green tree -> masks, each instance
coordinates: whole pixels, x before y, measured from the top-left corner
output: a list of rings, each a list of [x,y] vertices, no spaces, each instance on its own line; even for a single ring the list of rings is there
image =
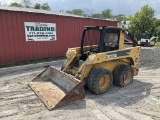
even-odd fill
[[[23,7],[28,8],[32,7],[31,6],[31,0],[21,0],[21,2],[23,6]]]
[[[86,17],[90,17],[95,13],[94,9],[83,8],[85,9],[83,9],[84,15],[86,15]]]
[[[155,22],[156,26],[160,26],[160,19],[156,19]]]
[[[131,19],[129,27],[129,31],[133,34],[135,35],[135,37],[139,39],[141,35],[141,34],[146,32],[150,35],[153,34],[153,30],[155,26],[155,21],[154,16],[155,10],[152,8],[148,6],[150,5],[144,5],[141,9],[141,11],[136,13],[132,19]]]
[[[20,7],[22,7],[22,4],[16,3],[18,2],[13,2],[12,4],[11,2],[9,6]]]
[[[76,15],[87,16],[84,11],[85,10],[79,9],[74,9],[72,10],[67,10],[66,13],[75,14]]]
[[[127,20],[125,21],[131,21],[132,20],[134,16],[130,15],[128,17],[127,15],[125,19]]]
[[[93,13],[91,17],[94,18],[102,19],[102,14],[98,13],[95,13],[94,15]]]
[[[45,10],[49,10],[50,12],[51,9],[49,5],[47,4],[49,3],[44,3],[41,5],[41,9]]]
[[[34,8],[35,9],[41,9],[41,4],[39,3],[35,3]]]
[[[62,13],[66,11],[62,10],[58,11],[61,12],[62,12]]]
[[[108,17],[108,19],[112,18],[112,16],[111,9],[106,9],[104,10],[103,10],[101,14],[102,14],[103,19],[107,19]]]
[[[126,16],[124,14],[121,14],[114,16],[115,19],[120,22],[122,21],[126,21]]]
[[[157,28],[156,26],[155,33],[156,31],[156,36],[158,36],[160,40],[160,26],[158,26]]]
[[[119,14],[111,17],[113,18],[111,19],[117,20],[119,24],[119,27],[123,27],[121,28],[126,29],[125,27],[126,23],[126,19],[127,20],[125,15],[123,14]]]
[[[160,19],[156,19],[155,22],[156,26],[155,24],[155,32],[154,30],[155,34],[154,35],[159,37],[160,40]]]

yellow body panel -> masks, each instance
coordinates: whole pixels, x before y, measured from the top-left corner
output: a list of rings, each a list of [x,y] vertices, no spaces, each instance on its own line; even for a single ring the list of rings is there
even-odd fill
[[[108,51],[109,52],[93,53],[94,54],[90,53],[90,54],[88,57],[80,67],[78,70],[73,70],[73,67],[69,67],[69,65],[73,64],[75,60],[79,60],[81,56],[80,50],[82,49],[80,47],[70,48],[68,50],[66,54],[68,62],[67,63],[65,67],[66,68],[65,72],[70,73],[68,72],[75,71],[77,72],[76,77],[80,79],[83,82],[85,82],[85,80],[88,76],[91,70],[98,67],[102,67],[102,68],[110,70],[112,72],[113,72],[117,65],[121,64],[132,65],[134,69],[134,75],[137,75],[138,73],[138,69],[136,68],[139,62],[140,52],[140,46],[132,47],[128,48],[124,48],[124,33],[122,30],[120,33],[119,45],[119,49],[118,50]],[[92,45],[90,46],[84,46],[84,51],[87,51],[93,48],[97,47],[97,45]],[[123,55],[118,55],[118,54],[122,54]],[[125,51],[125,55],[124,53]],[[129,53],[126,53],[127,52]]]
[[[90,70],[95,68],[100,67],[107,69],[113,72],[113,71],[116,67],[116,66],[120,64],[133,65],[131,66],[136,67],[138,65],[140,54],[140,48],[138,45],[137,47],[125,48],[126,49],[112,51],[100,53],[88,55],[90,56],[88,58],[84,63],[79,69],[77,73],[77,75],[79,74],[78,78],[82,80],[83,81],[84,79],[88,77]],[[110,54],[118,52],[122,52],[126,50],[128,50],[130,51],[129,55],[122,56],[116,57],[106,58],[107,55]],[[79,48],[74,48],[74,52],[77,52],[73,55],[78,59],[80,57]],[[72,63],[73,59],[73,56],[72,59],[69,60],[69,63]],[[137,75],[138,73],[138,71],[137,73],[135,69],[134,75]],[[68,71],[72,68],[70,68],[65,71]],[[86,47],[88,49],[92,47]]]

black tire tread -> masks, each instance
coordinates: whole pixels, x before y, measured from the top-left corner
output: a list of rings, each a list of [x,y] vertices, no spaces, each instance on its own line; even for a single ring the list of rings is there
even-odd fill
[[[104,93],[108,91],[113,82],[113,76],[111,72],[109,70],[101,68],[96,68],[94,69],[90,72],[89,77],[87,81],[87,83],[89,90],[90,90],[96,94],[100,94]],[[109,87],[105,90],[103,92],[101,91],[97,88],[98,80],[104,75],[106,74],[110,76],[110,79],[111,81]]]
[[[133,69],[130,65],[128,65],[121,64],[117,66],[113,73],[113,82],[114,84],[119,86],[122,87],[123,87],[133,82],[133,78],[134,74]],[[122,81],[123,81],[123,78],[122,78],[125,71],[126,71],[129,70],[131,71],[131,75],[132,75],[131,79],[129,83],[125,85]]]

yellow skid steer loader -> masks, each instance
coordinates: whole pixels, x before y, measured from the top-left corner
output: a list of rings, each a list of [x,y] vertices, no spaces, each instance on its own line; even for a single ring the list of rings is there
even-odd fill
[[[39,97],[49,110],[51,110],[57,107],[74,102],[78,100],[84,99],[85,97],[84,85],[88,86],[89,90],[96,94],[101,94],[107,92],[113,83],[116,85],[123,87],[133,82],[133,76],[138,75],[138,68],[135,67],[138,65],[140,54],[140,47],[135,45],[138,43],[133,39],[133,46],[125,48],[124,45],[124,35],[125,31],[122,29],[117,27],[99,26],[85,26],[83,32],[81,42],[81,47],[69,48],[66,54],[67,60],[64,64],[60,70],[52,66],[51,66],[45,70],[29,83],[29,85],[36,94]]]

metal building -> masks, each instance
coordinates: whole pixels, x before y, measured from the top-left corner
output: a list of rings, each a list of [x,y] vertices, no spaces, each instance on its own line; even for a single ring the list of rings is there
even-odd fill
[[[30,60],[35,60],[39,59],[55,57],[60,56],[64,56],[66,51],[69,47],[75,47],[80,46],[80,43],[82,31],[84,26],[96,26],[100,25],[111,26],[117,26],[117,21],[105,20],[101,20],[83,17],[64,13],[60,13],[42,10],[30,9],[21,8],[13,7],[0,6],[0,64],[5,64],[9,63],[25,61]],[[24,23],[26,22],[30,22],[51,23],[55,23],[56,25],[56,37],[57,37],[55,41],[33,41],[27,42],[26,39],[25,27]]]

